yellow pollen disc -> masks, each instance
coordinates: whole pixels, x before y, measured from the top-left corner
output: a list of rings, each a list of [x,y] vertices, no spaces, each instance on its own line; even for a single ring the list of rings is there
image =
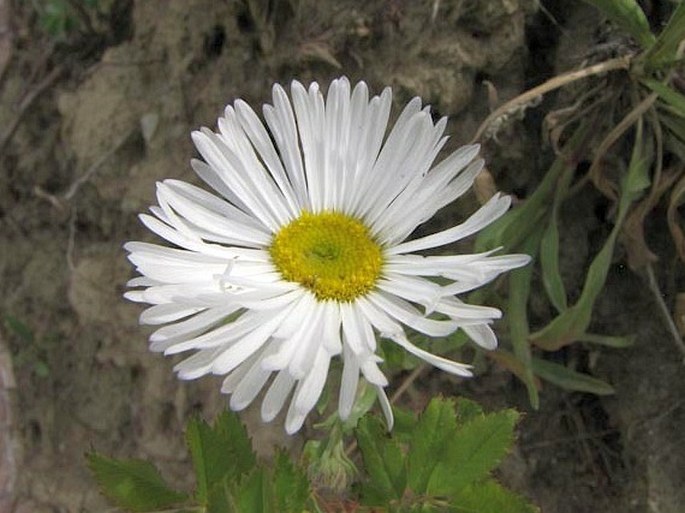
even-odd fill
[[[372,239],[367,227],[358,220],[344,214],[332,212],[312,213],[304,212],[300,217],[281,228],[275,235],[269,250],[272,260],[284,279],[298,283],[310,290],[321,300],[336,300],[342,302],[349,302],[369,292],[374,286],[380,275],[383,261],[381,247]]]

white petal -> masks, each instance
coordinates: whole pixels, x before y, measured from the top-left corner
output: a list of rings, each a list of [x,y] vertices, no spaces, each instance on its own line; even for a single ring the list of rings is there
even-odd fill
[[[361,298],[358,303],[364,314],[376,327],[383,337],[389,338],[409,352],[444,371],[462,376],[472,376],[470,370],[471,366],[451,361],[441,357],[432,354],[416,346],[407,340],[406,336],[401,326],[387,316],[389,315],[384,312],[371,301],[365,298]]]
[[[289,313],[290,309],[286,309],[273,317],[268,321],[262,324],[217,356],[212,366],[212,372],[215,374],[225,374],[231,371],[261,347],[271,336],[286,315]]]
[[[390,431],[394,428],[394,418],[391,405],[384,390],[382,386],[376,386],[376,390],[378,399],[381,406],[382,411],[386,419],[387,426],[387,430]]]
[[[512,199],[508,196],[502,196],[495,194],[491,199],[463,223],[452,228],[424,237],[405,242],[387,250],[387,254],[391,255],[428,249],[448,244],[464,238],[479,231],[486,226],[490,224],[500,217],[509,209]]]
[[[263,114],[277,145],[287,173],[295,193],[302,208],[307,209],[311,206],[308,199],[307,189],[296,122],[290,101],[284,89],[277,83],[273,88],[273,106],[267,105],[263,106]]]
[[[187,320],[173,324],[168,325],[158,329],[150,335],[149,339],[151,343],[150,348],[153,351],[163,351],[172,345],[184,339],[192,338],[214,326],[239,309],[239,307],[212,308],[198,314]]]
[[[339,397],[339,415],[342,420],[346,420],[350,415],[356,395],[359,379],[360,367],[358,359],[349,349],[345,348],[343,352],[344,356],[343,372],[342,373]]]
[[[441,296],[441,289],[439,285],[422,278],[416,278],[402,275],[398,273],[392,273],[384,272],[384,279],[379,280],[377,284],[378,288],[384,291],[410,301],[421,304],[430,310],[433,309],[435,304]]]
[[[377,364],[380,358],[376,357],[370,357],[363,362],[361,366],[361,370],[366,380],[371,383],[378,386],[384,387],[388,385],[388,380],[379,368]]]
[[[203,310],[203,307],[189,307],[186,305],[170,303],[157,305],[148,308],[141,313],[139,320],[140,324],[163,324],[176,321],[187,317]]]
[[[241,126],[266,165],[285,198],[292,213],[298,212],[304,208],[304,205],[300,204],[280,159],[265,128],[249,105],[240,99],[235,102],[235,109]]]
[[[295,392],[287,413],[285,423],[285,429],[288,434],[291,435],[295,434],[302,426],[306,417],[306,413],[304,413],[295,407],[298,397],[302,391],[302,380],[297,385]]]
[[[179,379],[186,380],[195,379],[207,374],[210,372],[214,361],[216,357],[220,352],[222,348],[211,348],[209,349],[205,349],[198,352],[174,366],[174,369],[178,374]]]
[[[232,322],[219,327],[204,334],[184,341],[175,342],[164,350],[165,355],[175,354],[193,349],[204,349],[221,346],[229,347],[235,341],[245,336],[258,329],[269,318],[269,314],[264,312],[255,313],[249,311],[244,313],[237,319]]]
[[[272,373],[263,369],[259,361],[253,363],[243,378],[232,393],[229,404],[232,410],[239,411],[249,406],[259,393]]]
[[[398,297],[389,295],[383,292],[378,291],[372,293],[367,296],[369,301],[388,314],[402,323],[416,330],[433,337],[444,337],[454,332],[459,325],[453,321],[445,321],[429,319],[424,316],[410,304]]]
[[[395,336],[392,340],[396,343],[415,356],[440,369],[446,372],[464,377],[472,377],[471,367],[473,366],[452,361],[428,352],[414,345],[403,335],[399,336]]]
[[[288,396],[292,390],[296,380],[285,370],[279,372],[276,376],[265,395],[261,408],[261,417],[264,422],[269,422],[273,420],[282,409]]]
[[[498,344],[496,336],[491,328],[486,324],[477,324],[479,325],[465,326],[462,328],[467,335],[478,345],[488,350],[495,350]]]
[[[302,383],[302,388],[295,401],[295,408],[306,416],[315,406],[321,394],[327,378],[330,361],[330,356],[323,347],[318,349],[313,365],[308,374],[304,379]]]

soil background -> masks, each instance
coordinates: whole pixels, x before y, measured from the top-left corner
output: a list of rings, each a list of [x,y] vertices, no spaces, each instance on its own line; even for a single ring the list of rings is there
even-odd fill
[[[166,477],[189,489],[193,484],[181,430],[192,413],[211,419],[227,405],[215,378],[180,383],[171,371],[174,361],[147,351],[146,330],[138,325],[139,307],[122,299],[126,281],[134,275],[121,247],[127,240],[153,240],[135,217],[155,201],[155,181],[174,177],[197,183],[188,162],[196,154],[188,134],[199,126],[214,126],[225,105],[240,97],[256,107],[270,100],[271,84],[318,80],[323,86],[339,75],[367,82],[374,93],[393,86],[396,116],[399,107],[418,94],[438,116],[449,116],[450,149],[468,141],[493,106],[552,76],[576,67],[606,41],[607,26],[597,13],[581,1],[489,0],[325,0],[139,0],[101,1],[57,35],[45,29],[34,2],[0,0],[0,361],[0,426],[1,432],[0,513],[112,512],[85,468],[84,453],[92,449],[120,457],[141,457],[155,461]],[[544,513],[620,512],[683,513],[685,509],[685,375],[682,362],[642,277],[628,270],[620,250],[593,318],[593,332],[636,335],[635,345],[625,350],[575,345],[549,356],[612,383],[617,394],[601,398],[545,386],[539,411],[529,408],[524,388],[505,370],[483,362],[479,378],[465,382],[427,371],[401,402],[419,410],[433,393],[468,395],[491,408],[514,406],[525,412],[516,448],[501,469],[500,478],[538,504]],[[541,139],[541,120],[557,99],[553,95],[505,127],[482,148],[498,187],[523,201],[539,182],[554,153]],[[606,202],[589,187],[563,212],[562,269],[568,290],[577,295],[588,265],[610,229]],[[683,268],[678,264],[661,215],[649,227],[649,241],[661,258],[655,267],[668,305],[683,288]],[[268,457],[275,445],[298,448],[303,438],[285,436],[280,420],[263,427],[252,409],[242,415],[262,456]],[[441,214],[443,223],[462,216],[478,204],[473,197]],[[542,326],[553,312],[533,296],[530,317]],[[659,24],[671,3],[654,0],[645,8]]]

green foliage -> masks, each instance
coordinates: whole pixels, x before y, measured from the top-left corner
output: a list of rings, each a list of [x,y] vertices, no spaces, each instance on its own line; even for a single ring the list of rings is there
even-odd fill
[[[49,364],[50,358],[50,352],[60,345],[59,335],[55,333],[51,333],[43,337],[36,337],[32,329],[23,321],[11,315],[5,315],[4,320],[4,324],[8,331],[15,337],[18,342],[18,348],[13,356],[13,364],[18,368],[26,367],[30,368],[37,377],[44,379],[49,377],[51,373],[51,369]]]
[[[116,460],[107,458],[96,453],[87,454],[88,463],[90,468],[105,494],[118,506],[126,510],[137,512],[153,511],[166,508],[188,500],[185,494],[175,491],[165,484],[156,468],[149,462],[141,460]]]
[[[636,0],[585,0],[597,8],[609,19],[631,35],[638,41],[643,48],[649,48],[654,42],[655,38],[651,31],[646,17]]]
[[[232,481],[251,470],[255,465],[255,457],[252,451],[251,445],[244,427],[236,416],[224,412],[218,419],[213,428],[200,419],[191,420],[187,428],[186,435],[187,442],[190,449],[197,480],[196,487],[196,499],[202,504],[208,503],[212,486],[221,486],[226,480]]]
[[[644,59],[648,68],[658,69],[674,63],[678,58],[679,47],[685,37],[685,5],[681,2],[677,6],[665,28],[661,32],[654,43],[644,55]]]
[[[532,361],[532,367],[536,375],[566,390],[592,393],[598,395],[610,395],[614,393],[614,389],[608,384],[600,380],[584,374],[575,371],[564,366],[550,361],[534,358]]]
[[[112,8],[113,0],[33,0],[31,4],[37,15],[39,24],[47,34],[56,39],[65,39],[76,32],[89,33],[95,33],[94,23],[98,18],[104,16]]]
[[[48,0],[39,4],[40,23],[47,33],[54,37],[59,37],[63,36],[74,29],[77,25],[77,21],[70,9],[68,3],[64,0]]]
[[[191,454],[196,476],[196,489],[192,496],[174,490],[165,484],[156,469],[148,462],[137,460],[120,460],[110,459],[94,453],[88,455],[88,461],[103,494],[118,506],[127,511],[140,512],[152,512],[167,509],[171,506],[182,507],[178,511],[203,511],[207,513],[300,513],[307,510],[313,501],[305,471],[291,462],[285,453],[278,451],[272,464],[267,466],[258,463],[244,427],[234,413],[223,413],[211,427],[202,420],[190,420],[187,429],[186,438]]]
[[[359,486],[333,491],[364,507],[372,507],[375,512],[418,512],[445,511],[479,513],[531,513],[538,511],[524,499],[496,483],[490,474],[506,454],[513,441],[518,414],[511,409],[485,415],[478,404],[463,399],[456,401],[433,399],[418,419],[406,412],[397,411],[398,428],[394,436],[389,436],[381,419],[367,415],[362,417],[356,430],[356,438],[363,458],[365,478]],[[187,427],[187,439],[194,465],[197,483],[194,495],[180,492],[167,485],[153,465],[143,460],[114,460],[95,453],[88,454],[88,463],[103,494],[122,510],[135,512],[218,513],[294,513],[332,511],[338,499],[319,498],[321,505],[315,500],[306,472],[293,462],[285,452],[279,450],[269,465],[260,464],[256,459],[244,428],[232,412],[220,416],[212,427],[199,420],[192,420]],[[332,444],[322,440],[321,447],[338,446],[334,435]]]
[[[621,57],[594,62],[583,70],[557,76],[534,89],[547,92],[573,83],[573,100],[547,115],[546,126],[557,156],[536,189],[524,202],[479,234],[475,250],[482,251],[502,247],[505,252],[523,251],[535,258],[532,266],[516,270],[510,274],[508,311],[505,319],[509,324],[511,349],[500,348],[491,358],[509,369],[526,384],[531,404],[537,408],[540,379],[570,390],[604,394],[614,393],[611,386],[593,377],[539,357],[539,351],[556,351],[567,345],[581,342],[616,348],[630,346],[635,337],[590,333],[594,308],[604,288],[619,245],[623,245],[630,269],[641,269],[655,261],[658,256],[647,246],[645,220],[660,202],[670,197],[667,214],[668,226],[681,259],[685,261],[685,232],[677,215],[678,192],[685,182],[685,168],[676,163],[685,160],[685,97],[681,88],[685,50],[685,2],[676,4],[668,22],[658,35],[651,32],[649,23],[637,0],[585,0],[600,10],[609,20],[638,41],[641,51],[617,38]],[[580,291],[568,291],[563,279],[560,241],[564,239],[561,212],[583,188],[592,185],[610,201],[611,231],[589,263]],[[545,324],[531,327],[526,310],[538,275],[544,288],[542,295],[557,314]],[[578,179],[578,162],[591,162],[586,175]],[[527,91],[519,97],[524,105],[532,95]]]
[[[492,479],[490,473],[501,461],[513,443],[514,429],[519,415],[511,409],[485,415],[477,404],[461,399],[456,403],[450,400],[434,399],[413,424],[408,437],[395,437],[387,435],[379,418],[366,416],[362,419],[357,430],[357,440],[362,453],[367,479],[362,483],[362,505],[379,508],[375,511],[415,511],[419,512],[444,511],[464,511],[486,513],[524,513],[538,511],[522,498],[503,488]]]

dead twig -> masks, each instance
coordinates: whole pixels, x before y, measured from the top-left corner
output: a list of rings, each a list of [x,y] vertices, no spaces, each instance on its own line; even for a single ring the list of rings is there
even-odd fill
[[[683,357],[683,361],[685,364],[685,345],[676,325],[665,302],[661,291],[656,280],[652,264],[648,264],[645,266],[648,285],[666,325],[675,345],[680,351]]]
[[[8,123],[6,128],[0,137],[0,153],[3,153],[6,146],[18,127],[25,113],[37,98],[50,87],[51,87],[66,69],[62,66],[57,66],[40,82],[28,93],[20,105],[17,113],[14,119]]]
[[[525,92],[504,104],[492,112],[481,124],[471,142],[473,143],[481,139],[486,132],[496,125],[501,124],[503,120],[508,119],[511,115],[536,102],[538,98],[545,94],[575,81],[611,71],[629,69],[631,60],[630,56],[623,56],[577,70],[559,75]]]
[[[77,192],[79,188],[93,176],[101,166],[111,158],[126,142],[138,127],[130,130],[123,136],[106,152],[95,162],[79,177],[74,181],[66,192],[62,196],[63,200],[69,202]]]
[[[600,164],[611,146],[650,109],[658,97],[657,93],[652,93],[635,106],[609,133],[602,141],[596,151],[595,156],[588,172],[589,177],[595,185],[604,195],[613,200],[617,200],[618,196],[611,183],[600,173]]]
[[[70,210],[68,204],[74,197],[82,185],[92,178],[100,168],[104,164],[125,144],[137,128],[133,128],[123,136],[106,152],[97,159],[83,174],[73,181],[66,191],[59,195],[49,193],[39,186],[34,186],[33,191],[36,196],[47,201],[58,210],[62,212]]]

